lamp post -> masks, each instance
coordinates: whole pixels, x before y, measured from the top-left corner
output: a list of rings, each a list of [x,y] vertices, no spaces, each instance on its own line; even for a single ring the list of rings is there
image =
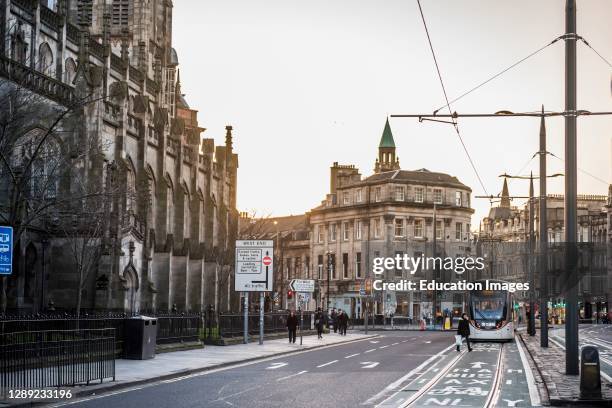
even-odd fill
[[[328,312],[330,308],[330,279],[333,266],[332,261],[332,255],[333,255],[332,251],[328,251],[326,252],[327,258],[327,285],[326,306]]]

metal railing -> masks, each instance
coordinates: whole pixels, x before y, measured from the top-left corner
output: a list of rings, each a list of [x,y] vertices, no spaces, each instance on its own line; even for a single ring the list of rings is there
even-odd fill
[[[113,329],[96,329],[94,330],[65,330],[31,331],[0,334],[0,364],[2,368],[0,376],[0,392],[3,398],[6,398],[8,390],[31,389],[42,389],[52,387],[73,386],[79,384],[88,384],[93,381],[103,381],[108,378],[115,380],[115,333]]]
[[[199,340],[200,332],[203,327],[204,316],[198,314],[194,314],[192,315],[186,315],[176,316],[172,315],[166,316],[157,316],[157,344],[179,343]]]
[[[235,313],[237,314],[223,314],[219,315],[218,333],[220,337],[225,338],[238,337],[243,336],[244,332],[243,326],[244,320],[243,314]],[[284,333],[287,329],[286,323],[288,314],[284,313],[273,312],[264,314],[264,334]],[[259,319],[260,317],[258,313],[249,313],[248,319],[249,331],[249,335],[255,336],[259,336]],[[304,329],[310,328],[311,315],[315,312],[304,312]]]

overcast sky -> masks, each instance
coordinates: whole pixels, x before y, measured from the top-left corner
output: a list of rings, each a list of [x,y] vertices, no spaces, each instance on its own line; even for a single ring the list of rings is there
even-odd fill
[[[174,4],[173,41],[179,55],[182,89],[190,106],[199,111],[200,125],[208,129],[203,136],[215,138],[218,144],[223,143],[225,124],[234,125],[234,146],[239,156],[238,209],[273,215],[299,214],[316,206],[329,191],[329,168],[332,163],[355,164],[365,177],[372,173],[378,145],[387,114],[428,113],[443,105],[443,96],[415,0],[258,0],[175,0]],[[449,97],[453,98],[564,33],[564,0],[512,1],[466,0],[422,0],[422,5]],[[561,111],[564,107],[564,44],[561,40],[489,84],[452,105],[459,113],[494,112],[503,109],[519,112],[539,110],[543,103],[546,110]],[[510,119],[459,119],[460,130],[489,194],[498,194],[502,184],[500,173],[538,173],[537,157],[524,167],[538,148],[539,119],[514,118]],[[452,174],[471,187],[476,196],[484,193],[451,125],[394,118],[390,120],[402,169],[426,169]],[[606,194],[612,175],[612,116],[581,118],[578,125],[578,167],[584,171],[579,173],[578,193]],[[578,108],[594,111],[612,111],[611,70],[593,51],[578,43]],[[602,55],[612,62],[612,0],[578,0],[578,32]],[[551,118],[547,120],[549,151],[564,158],[563,119]],[[471,223],[476,227],[489,208],[488,200],[472,200],[476,213]],[[510,182],[510,194],[527,195],[528,181]],[[564,162],[550,157],[548,173],[563,172]],[[549,193],[563,193],[563,179],[550,181]]]

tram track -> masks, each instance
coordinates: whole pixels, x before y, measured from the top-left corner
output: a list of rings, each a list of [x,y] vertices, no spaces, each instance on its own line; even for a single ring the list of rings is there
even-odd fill
[[[413,395],[402,403],[399,407],[404,408],[422,407],[430,404],[421,400],[426,397],[441,395],[448,396],[452,399],[452,394],[441,393],[449,388],[445,387],[440,390],[439,388],[450,382],[459,380],[454,378],[449,380],[448,374],[453,371],[464,372],[466,368],[460,368],[463,359],[468,353],[464,351],[455,357]],[[470,406],[488,408],[496,407],[500,395],[503,369],[504,344],[501,343],[496,357],[495,370],[492,374],[490,380],[489,388],[486,392],[486,398],[475,405],[470,404]],[[454,387],[459,393],[459,395],[470,395],[467,390],[471,387]],[[481,367],[480,362],[464,362],[475,367]],[[463,404],[458,402],[459,406]]]

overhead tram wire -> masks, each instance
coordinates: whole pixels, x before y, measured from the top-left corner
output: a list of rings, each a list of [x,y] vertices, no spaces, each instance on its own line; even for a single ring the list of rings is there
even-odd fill
[[[610,184],[610,183],[599,177],[587,171],[580,168],[577,170],[584,174],[591,177],[596,180],[606,185],[606,186]],[[549,151],[547,153],[553,157],[561,161],[561,162],[565,162],[564,159]]]
[[[421,5],[420,0],[417,0],[417,2],[424,27],[434,62],[438,76],[443,92],[446,102],[446,106],[452,116],[452,112],[449,100],[436,57],[427,25]],[[464,142],[459,130],[456,118],[452,118],[452,124],[470,163],[482,188],[486,195],[490,195],[489,194],[480,175],[470,154]]]
[[[599,56],[599,58],[611,68],[612,68],[612,63],[609,61],[600,53],[594,48],[590,45],[591,44],[582,37],[579,37],[579,41],[580,40],[598,56]]]
[[[534,56],[563,38],[561,35],[553,40],[549,43],[541,47],[499,72],[467,91],[463,93],[459,96],[451,100],[450,103],[454,103],[492,81],[510,70],[525,61]],[[442,105],[433,112],[436,113],[447,105]]]

